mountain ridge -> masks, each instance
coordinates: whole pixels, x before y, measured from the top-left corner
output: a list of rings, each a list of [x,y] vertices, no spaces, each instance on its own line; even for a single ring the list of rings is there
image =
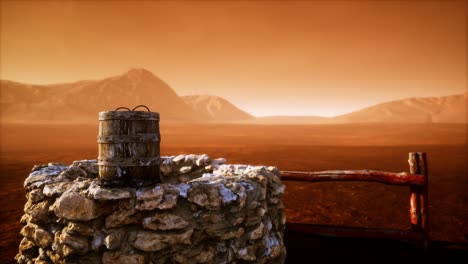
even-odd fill
[[[463,94],[452,95],[436,97],[415,97],[391,101],[373,105],[350,113],[333,117],[333,122],[340,123],[356,123],[360,122],[375,123],[468,123],[468,91]]]
[[[184,101],[168,84],[146,69],[136,68],[121,74],[97,80],[88,80],[66,83],[42,85],[26,84],[9,80],[0,80],[0,107],[1,111],[0,118],[2,122],[92,122],[97,120],[98,111],[111,110],[121,106],[133,106],[144,104],[154,111],[160,112],[162,121],[207,122],[205,121],[218,122],[224,121],[215,118],[223,113],[219,113],[215,116],[209,115],[202,111],[195,109]],[[246,113],[229,103],[231,113]]]
[[[203,95],[192,95],[180,96],[186,103],[199,112],[203,113],[209,116],[215,120],[222,120],[230,122],[235,121],[243,121],[255,119],[255,117],[248,113],[238,108],[227,100],[219,96],[202,94]]]
[[[26,84],[10,80],[0,80],[0,122],[95,122],[99,111],[114,109],[121,106],[134,106],[144,103],[151,109],[160,113],[162,121],[243,123],[256,124],[316,124],[357,123],[468,123],[468,91],[463,94],[435,97],[415,97],[380,103],[345,114],[333,117],[309,116],[278,116],[256,117],[240,109],[224,98],[214,95],[191,95],[179,96],[168,84],[148,70],[141,68],[133,68],[121,74],[96,80],[85,80],[67,83],[50,84],[44,85]]]

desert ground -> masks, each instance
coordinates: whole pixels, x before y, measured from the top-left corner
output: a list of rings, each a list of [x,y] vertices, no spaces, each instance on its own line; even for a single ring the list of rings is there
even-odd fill
[[[443,241],[465,246],[468,242],[468,129],[467,125],[435,124],[407,125],[403,124],[303,125],[188,124],[163,122],[161,126],[162,141],[161,146],[161,155],[176,155],[182,153],[207,153],[211,158],[225,157],[229,163],[235,163],[277,166],[281,170],[314,171],[336,169],[374,169],[397,172],[408,171],[408,152],[426,152],[428,157],[430,186],[429,191],[429,204],[431,236],[434,241]],[[97,155],[97,124],[49,124],[39,125],[17,124],[1,124],[0,131],[0,218],[0,263],[12,263],[20,240],[20,219],[25,201],[25,193],[22,187],[23,180],[34,165],[55,161],[70,163],[74,160],[85,159],[95,159]],[[284,199],[288,223],[304,223],[409,229],[409,191],[407,187],[397,187],[371,183],[348,182],[344,183],[301,183],[284,181],[287,187]],[[298,237],[287,236],[290,242]]]

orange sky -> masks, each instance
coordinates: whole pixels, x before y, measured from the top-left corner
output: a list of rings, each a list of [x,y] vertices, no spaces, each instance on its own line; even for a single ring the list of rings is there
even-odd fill
[[[111,1],[60,2],[48,1],[1,1],[0,78],[31,83],[45,83],[66,82],[84,79],[97,79],[122,73],[130,68],[141,67],[150,70],[173,87],[178,94],[212,94],[224,97],[254,115],[336,115],[380,102],[414,96],[438,96],[467,92],[467,19],[468,1],[300,1],[294,2],[266,1],[187,2]]]

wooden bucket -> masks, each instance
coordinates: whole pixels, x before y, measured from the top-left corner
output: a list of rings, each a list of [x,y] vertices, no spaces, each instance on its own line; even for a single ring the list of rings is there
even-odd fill
[[[102,185],[107,186],[127,186],[138,187],[154,183],[160,181],[160,144],[159,113],[151,112],[145,105],[140,105],[131,110],[124,107],[120,107],[113,111],[104,111],[99,113],[99,132],[98,139],[99,155],[98,159],[99,173],[99,177]],[[140,107],[144,107],[149,111],[134,111]],[[128,111],[118,111],[124,109]]]

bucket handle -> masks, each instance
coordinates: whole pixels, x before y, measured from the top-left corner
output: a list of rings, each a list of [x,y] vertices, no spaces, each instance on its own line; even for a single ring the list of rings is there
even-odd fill
[[[131,110],[134,111],[135,111],[135,109],[142,107],[146,108],[149,113],[150,111],[150,110],[147,106],[143,105],[139,105],[135,107]]]
[[[132,109],[130,109],[126,107],[119,107],[114,110],[115,111],[121,110],[124,109],[130,111],[135,111],[135,109],[142,107],[146,108],[149,113],[150,111],[150,110],[147,106],[143,105],[139,105],[137,106]]]
[[[115,111],[119,111],[117,110],[125,109],[129,111],[131,111],[129,108],[125,107],[119,107],[114,110]]]

